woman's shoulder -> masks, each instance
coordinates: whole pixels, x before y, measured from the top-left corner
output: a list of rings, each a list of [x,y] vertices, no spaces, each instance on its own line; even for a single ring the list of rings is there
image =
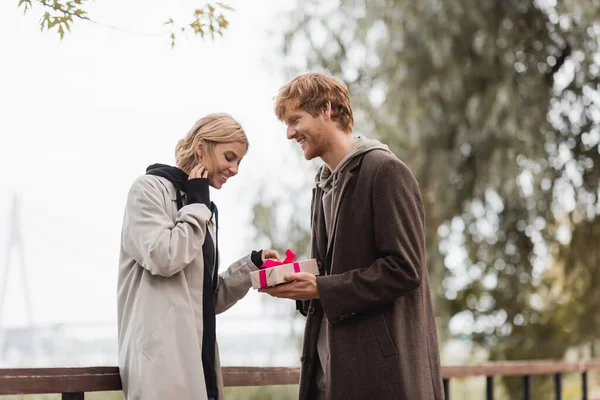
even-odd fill
[[[129,193],[129,197],[147,196],[149,195],[160,196],[160,195],[174,199],[176,198],[175,188],[169,180],[160,176],[145,174],[135,179],[131,186]]]

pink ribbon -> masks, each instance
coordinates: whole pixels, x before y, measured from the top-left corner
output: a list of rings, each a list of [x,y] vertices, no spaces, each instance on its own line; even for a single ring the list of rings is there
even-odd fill
[[[261,288],[265,288],[269,285],[267,285],[266,271],[265,269],[261,269],[259,272],[260,286]]]
[[[287,248],[286,252],[286,256],[285,260],[281,261],[270,259],[265,260],[263,264],[262,268],[259,272],[260,287],[264,288],[268,287],[266,273],[266,269],[286,264],[292,263],[294,268],[295,273],[301,272],[300,267],[298,262],[293,262],[296,256],[294,252]]]
[[[264,261],[262,268],[264,269],[269,268],[280,265],[292,263],[293,260],[295,259],[296,255],[292,250],[288,249],[287,249],[285,255],[286,253],[286,258],[282,261],[280,261],[272,259],[268,259]]]

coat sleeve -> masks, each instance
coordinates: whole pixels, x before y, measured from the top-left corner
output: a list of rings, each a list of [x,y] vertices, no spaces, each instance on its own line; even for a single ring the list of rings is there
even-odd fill
[[[135,259],[137,263],[154,275],[169,277],[179,272],[194,260],[201,252],[206,233],[206,226],[211,217],[211,211],[203,204],[197,203],[186,205],[178,211],[175,223],[165,210],[164,190],[157,177],[149,176],[142,176],[133,184],[128,196],[125,212],[122,233],[123,250]]]
[[[388,159],[377,168],[373,181],[372,208],[374,226],[375,250],[378,258],[367,268],[356,268],[341,274],[317,277],[317,286],[321,302],[328,319],[332,325],[353,317],[358,314],[370,311],[392,303],[399,298],[419,288],[425,265],[424,247],[425,243],[425,227],[423,206],[418,184],[406,165],[396,159]]]
[[[233,263],[226,271],[219,275],[217,285],[215,308],[217,314],[221,313],[232,307],[235,303],[246,295],[252,285],[250,276],[250,272],[259,270],[259,268],[252,263],[250,254]]]

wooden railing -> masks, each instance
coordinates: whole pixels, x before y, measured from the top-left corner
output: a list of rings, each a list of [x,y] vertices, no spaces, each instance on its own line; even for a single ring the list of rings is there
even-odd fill
[[[4,369],[0,369],[0,395],[61,393],[63,400],[84,400],[84,392],[117,391],[122,389],[118,367],[90,367],[84,368]],[[562,374],[581,373],[582,399],[588,400],[587,372],[600,369],[600,360],[571,363],[541,360],[537,361],[527,361],[491,362],[482,364],[458,366],[445,366],[442,370],[446,399],[450,400],[449,391],[451,378],[476,377],[486,377],[486,400],[493,400],[494,392],[494,376],[523,376],[524,400],[531,400],[531,375],[554,375],[555,399],[560,400],[562,396]],[[298,384],[300,369],[291,367],[223,367],[224,386],[261,386]]]

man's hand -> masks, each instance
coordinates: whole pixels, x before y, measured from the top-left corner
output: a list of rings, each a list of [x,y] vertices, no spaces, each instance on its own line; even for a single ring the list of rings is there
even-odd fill
[[[281,298],[285,298],[295,300],[305,300],[318,299],[319,297],[317,287],[316,276],[312,274],[303,272],[287,274],[283,278],[289,282],[272,287],[259,289],[258,291],[262,293],[266,293],[274,297]]]

